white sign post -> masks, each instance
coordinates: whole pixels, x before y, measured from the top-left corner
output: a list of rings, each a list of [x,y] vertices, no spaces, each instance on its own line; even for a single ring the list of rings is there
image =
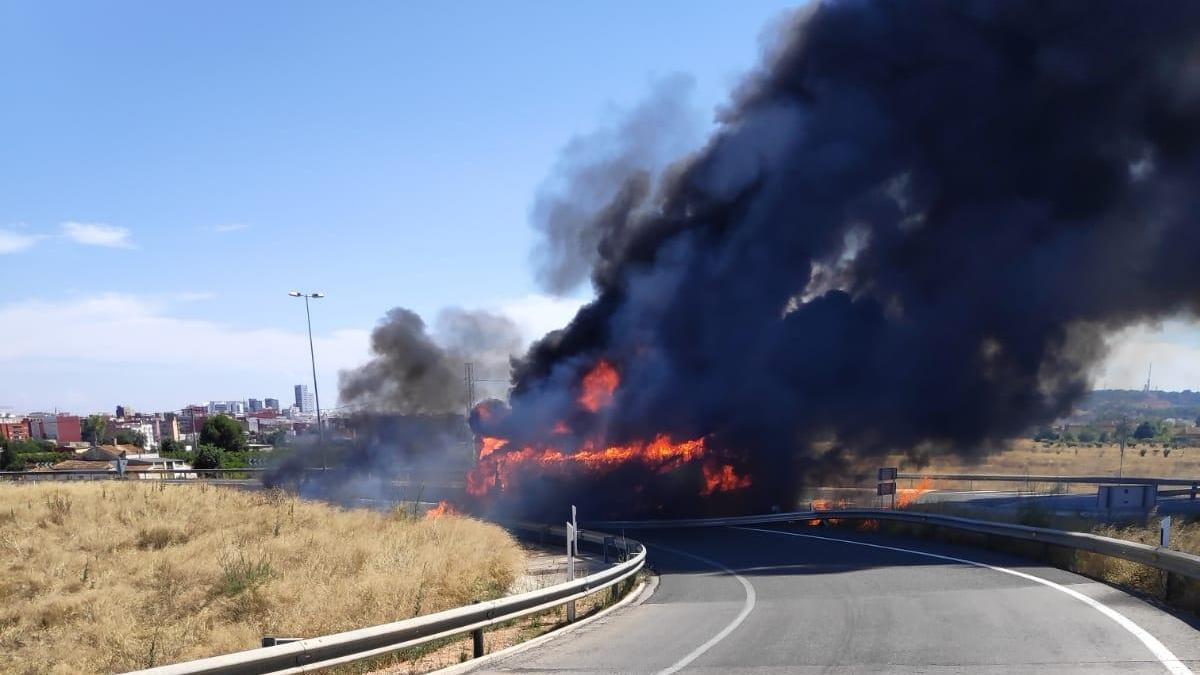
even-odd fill
[[[566,523],[567,574],[568,581],[574,580],[575,574],[574,555],[576,551],[577,540],[576,517],[576,509],[573,504],[571,508],[572,515],[572,519]],[[566,603],[566,617],[568,622],[573,622],[575,619],[575,601],[573,600]]]
[[[1162,518],[1160,524],[1160,546],[1163,548],[1170,548],[1170,533],[1171,517],[1167,516]]]

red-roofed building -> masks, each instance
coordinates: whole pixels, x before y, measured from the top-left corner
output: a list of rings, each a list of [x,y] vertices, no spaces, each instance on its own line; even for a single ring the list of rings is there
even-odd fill
[[[9,440],[28,440],[30,437],[30,428],[27,420],[23,419],[18,420],[14,419],[7,419],[5,420],[0,420],[0,437]]]

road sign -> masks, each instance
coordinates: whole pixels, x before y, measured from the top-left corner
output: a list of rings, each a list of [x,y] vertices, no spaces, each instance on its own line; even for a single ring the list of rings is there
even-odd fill
[[[878,468],[878,481],[882,482],[891,481],[895,481],[899,470],[895,467]]]
[[[881,496],[890,495],[894,495],[896,490],[896,483],[892,482],[880,482],[877,486],[877,495]]]

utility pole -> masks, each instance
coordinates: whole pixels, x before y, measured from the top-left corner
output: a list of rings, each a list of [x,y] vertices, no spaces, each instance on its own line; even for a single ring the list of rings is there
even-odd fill
[[[309,305],[309,298],[318,299],[325,297],[322,293],[315,292],[311,293],[301,293],[297,291],[289,291],[289,297],[304,297],[308,335],[310,346],[310,358],[312,370],[315,403],[316,409],[322,467],[323,472],[328,469],[326,458],[326,453],[320,404],[319,399],[319,390],[315,366],[315,352],[313,344],[311,325],[311,315]]]
[[[473,370],[473,362],[469,361],[465,363],[465,369],[466,373],[465,378],[467,394],[466,413],[468,420],[474,408],[476,398],[475,387],[475,382]]]
[[[1120,461],[1118,478],[1123,478],[1123,463],[1125,451],[1126,439],[1128,432],[1127,416],[1123,415],[1121,419],[1120,425],[1118,430],[1120,434]]]
[[[466,412],[465,419],[467,423],[466,427],[465,442],[467,454],[473,462],[477,463],[478,458],[473,436],[470,427],[469,422],[473,409],[475,401],[475,384],[473,370],[473,363],[469,361],[465,363],[465,378],[467,399],[466,400]]]

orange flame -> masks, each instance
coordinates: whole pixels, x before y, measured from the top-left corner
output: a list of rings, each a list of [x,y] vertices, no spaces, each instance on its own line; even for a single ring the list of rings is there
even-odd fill
[[[439,502],[436,506],[425,512],[425,517],[429,519],[434,519],[446,516],[457,516],[462,514],[458,510],[446,501],[444,500]]]
[[[706,464],[702,467],[705,483],[704,489],[700,492],[701,496],[708,496],[716,492],[722,492],[749,487],[751,483],[750,476],[738,476],[731,465],[727,464],[721,465],[719,469],[710,464]]]
[[[490,455],[494,452],[506,446],[508,443],[507,439],[488,437],[482,437],[479,457],[481,459]]]
[[[674,442],[664,433],[648,443],[642,442],[598,448],[588,444],[572,454],[553,448],[538,448],[529,446],[504,452],[496,452],[502,445],[495,446],[485,455],[481,453],[480,460],[467,476],[467,492],[479,497],[495,488],[504,489],[514,471],[523,466],[536,466],[545,470],[566,471],[574,467],[595,471],[605,471],[629,462],[640,462],[660,473],[669,472],[704,456],[707,450],[703,439]],[[737,477],[729,467],[730,478],[726,479],[723,468],[719,478],[733,481],[733,487],[716,489],[732,489],[749,486],[749,477]]]
[[[610,404],[615,390],[619,384],[620,380],[618,372],[608,361],[602,359],[585,375],[582,381],[582,392],[578,400],[579,404],[588,411],[594,413]]]
[[[901,509],[906,508],[917,501],[920,496],[932,490],[932,480],[928,477],[923,477],[915,488],[898,489],[896,495],[896,508]]]
[[[844,497],[836,501],[825,499],[813,499],[811,502],[811,507],[813,511],[825,511],[839,509],[847,509],[848,503]],[[823,520],[818,519],[814,519],[807,522],[812,526],[817,526],[821,524]],[[841,519],[826,519],[829,524],[834,525],[839,523]]]

